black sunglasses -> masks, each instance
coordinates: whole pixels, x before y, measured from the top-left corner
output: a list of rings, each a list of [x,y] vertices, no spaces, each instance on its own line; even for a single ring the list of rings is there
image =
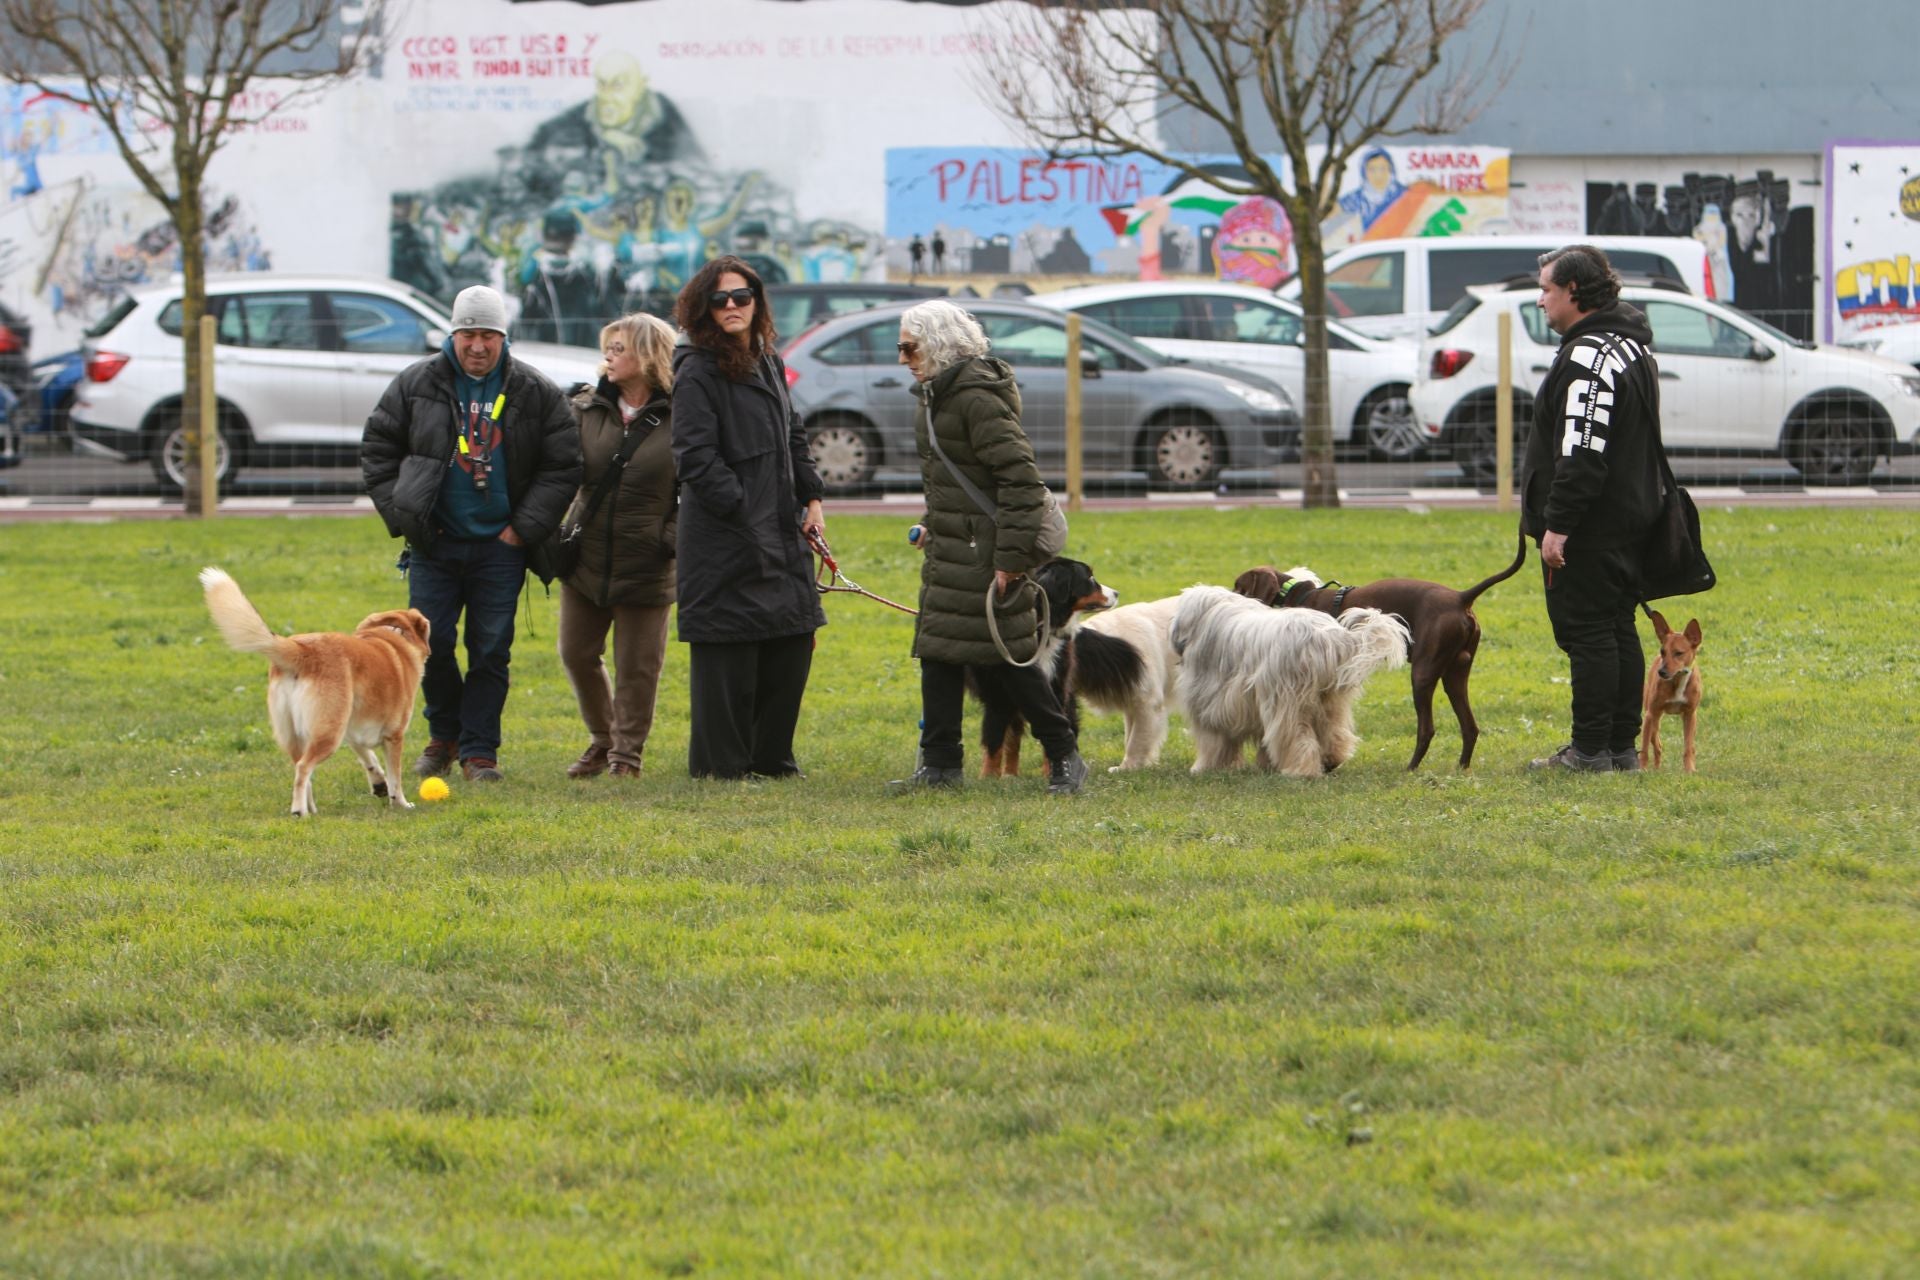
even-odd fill
[[[745,309],[755,302],[755,294],[751,288],[739,288],[728,291],[724,290],[711,293],[709,297],[710,308],[716,310],[724,309],[730,301],[737,308]]]
[[[911,341],[901,341],[896,343],[896,347],[899,352],[910,357],[916,354],[919,348],[919,344]]]

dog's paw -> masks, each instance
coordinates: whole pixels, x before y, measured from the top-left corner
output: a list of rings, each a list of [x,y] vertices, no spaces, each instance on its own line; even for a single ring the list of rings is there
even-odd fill
[[[407,810],[411,810],[416,807],[413,803],[409,801],[402,795],[397,795],[391,798],[391,807]]]

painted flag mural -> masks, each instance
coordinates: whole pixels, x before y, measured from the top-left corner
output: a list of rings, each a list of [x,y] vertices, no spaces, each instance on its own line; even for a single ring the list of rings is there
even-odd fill
[[[985,147],[894,148],[887,152],[887,260],[891,271],[1001,275],[1112,275],[1130,277],[1205,276],[1274,288],[1297,272],[1293,227],[1278,201],[1234,195],[1212,181],[1138,156],[1054,159],[1038,152]],[[1507,229],[1508,151],[1489,147],[1374,147],[1356,158],[1323,235],[1329,250],[1364,240],[1411,235],[1447,235]],[[1195,168],[1222,181],[1245,180],[1245,169],[1232,157],[1195,157]]]

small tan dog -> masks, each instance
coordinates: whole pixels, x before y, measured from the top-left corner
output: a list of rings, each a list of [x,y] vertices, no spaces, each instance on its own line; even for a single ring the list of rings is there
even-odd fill
[[[1643,695],[1644,719],[1639,757],[1642,767],[1659,767],[1663,758],[1658,728],[1662,715],[1677,714],[1682,720],[1684,735],[1683,767],[1686,773],[1695,773],[1697,716],[1704,689],[1696,661],[1703,635],[1698,619],[1689,620],[1684,631],[1673,631],[1660,612],[1650,613],[1659,647],[1658,660],[1648,669]]]
[[[384,611],[367,616],[352,633],[311,633],[285,637],[274,635],[231,577],[218,567],[207,567],[200,575],[208,608],[226,642],[238,651],[266,656],[271,664],[267,701],[274,737],[295,765],[291,809],[295,817],[317,814],[312,785],[313,769],[346,742],[365,769],[374,795],[399,808],[411,808],[400,781],[402,744],[428,651],[429,621],[415,609]],[[384,770],[374,748],[385,748]]]

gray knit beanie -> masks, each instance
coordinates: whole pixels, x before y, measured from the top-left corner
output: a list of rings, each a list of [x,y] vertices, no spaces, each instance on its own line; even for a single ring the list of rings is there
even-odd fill
[[[500,294],[492,288],[482,285],[474,285],[463,290],[456,296],[452,311],[452,329],[456,332],[463,330],[490,330],[504,335],[508,332],[506,306]]]

